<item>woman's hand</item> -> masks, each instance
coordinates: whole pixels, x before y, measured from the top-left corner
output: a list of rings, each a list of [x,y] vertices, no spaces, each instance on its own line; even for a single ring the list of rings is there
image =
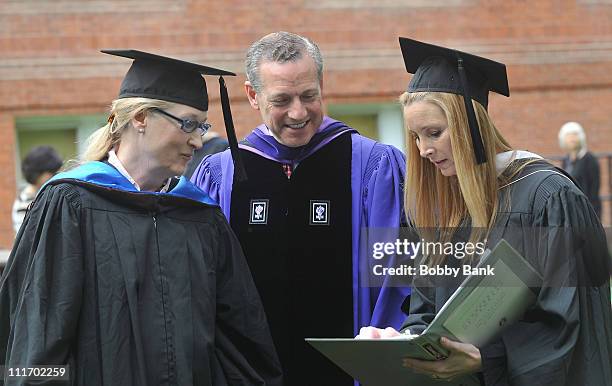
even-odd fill
[[[372,326],[367,327],[361,327],[359,334],[354,339],[375,339],[388,338],[398,336],[402,334],[390,326],[384,329],[380,329]]]
[[[482,366],[482,362],[480,352],[478,348],[472,345],[458,342],[442,337],[440,341],[441,345],[450,351],[449,357],[444,360],[434,361],[430,361],[408,358],[403,358],[403,366],[409,368],[418,373],[425,374],[435,379],[437,379],[449,381],[460,376],[477,372],[481,370]]]

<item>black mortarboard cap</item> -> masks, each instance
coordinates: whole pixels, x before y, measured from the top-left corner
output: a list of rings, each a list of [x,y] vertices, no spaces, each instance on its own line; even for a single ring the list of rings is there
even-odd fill
[[[456,50],[425,43],[411,39],[400,37],[399,40],[407,72],[414,74],[408,85],[408,92],[421,92],[421,91],[454,93],[463,96],[467,113],[475,156],[478,164],[486,162],[483,144],[475,114],[470,99],[474,99],[487,108],[489,90],[509,97],[509,90],[506,69],[505,65],[485,58]]]
[[[239,154],[237,141],[233,123],[227,90],[223,76],[235,76],[235,73],[215,68],[136,50],[102,50],[103,53],[133,59],[133,63],[123,79],[120,89],[118,98],[141,97],[163,100],[190,106],[203,111],[208,111],[208,95],[205,81],[202,75],[219,76],[220,88],[220,96],[226,130],[235,167],[235,172],[239,180],[246,180],[246,173]]]

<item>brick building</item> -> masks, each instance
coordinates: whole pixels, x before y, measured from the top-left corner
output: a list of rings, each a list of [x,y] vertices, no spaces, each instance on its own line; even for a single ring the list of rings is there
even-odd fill
[[[11,206],[21,181],[18,161],[30,147],[40,143],[52,143],[67,157],[75,157],[86,136],[106,120],[105,109],[116,95],[120,80],[131,62],[98,53],[101,48],[132,48],[157,52],[232,70],[239,74],[235,79],[227,79],[238,133],[241,137],[259,122],[258,114],[251,111],[243,90],[243,58],[246,47],[263,34],[277,30],[288,30],[309,36],[320,45],[325,58],[324,93],[329,114],[347,121],[368,135],[402,146],[401,112],[395,100],[408,83],[409,75],[404,71],[397,36],[406,36],[454,47],[507,63],[512,98],[493,95],[490,102],[490,111],[497,125],[514,146],[547,155],[558,155],[557,131],[564,122],[575,119],[587,129],[589,149],[597,153],[612,150],[612,0],[538,0],[534,1],[480,0],[292,0],[256,1],[236,0],[214,1],[182,0],[0,0],[0,182],[4,188],[0,192],[0,249],[9,249],[14,236],[11,224]],[[211,93],[210,121],[222,131],[222,122],[215,77],[208,80]],[[608,166],[602,161],[602,195],[611,195],[607,176]],[[610,205],[608,201],[604,207],[604,222],[610,224]]]

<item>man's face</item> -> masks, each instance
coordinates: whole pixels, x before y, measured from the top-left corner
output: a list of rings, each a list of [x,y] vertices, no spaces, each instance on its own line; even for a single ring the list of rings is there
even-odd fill
[[[264,123],[279,142],[287,146],[296,147],[307,144],[317,131],[323,120],[322,86],[318,80],[316,67],[313,59],[305,55],[300,59],[293,62],[278,63],[274,62],[261,62],[260,67],[260,77],[262,84],[262,90],[258,93],[254,90],[249,81],[245,82],[245,88],[250,103],[253,108],[260,111]]]

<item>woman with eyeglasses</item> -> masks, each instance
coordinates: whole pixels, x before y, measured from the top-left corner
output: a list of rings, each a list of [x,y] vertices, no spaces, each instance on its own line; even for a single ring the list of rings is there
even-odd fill
[[[41,190],[21,227],[0,284],[0,367],[6,370],[1,376],[4,386],[54,380],[73,385],[281,385],[281,371],[261,304],[239,244],[219,208],[207,195],[180,176],[210,126],[207,121],[208,99],[203,75],[234,75],[224,71],[137,51],[104,51],[111,54],[135,59],[122,84],[118,100],[113,101],[107,124],[92,135],[80,165],[51,179]],[[222,90],[224,111],[229,111],[226,90]]]

